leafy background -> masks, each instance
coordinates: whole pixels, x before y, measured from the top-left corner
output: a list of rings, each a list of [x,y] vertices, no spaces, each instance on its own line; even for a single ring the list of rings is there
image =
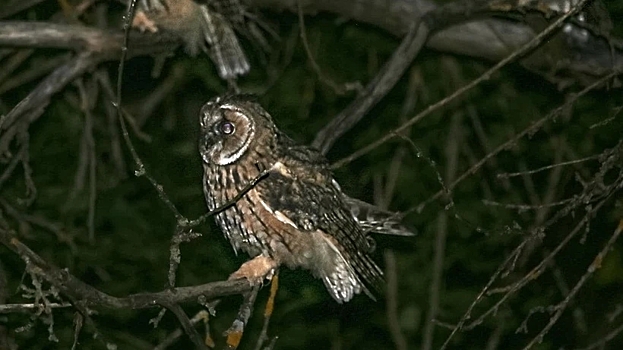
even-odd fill
[[[583,193],[579,177],[588,178],[600,168],[600,159],[554,168],[529,175],[500,179],[497,174],[525,171],[598,154],[620,142],[623,125],[618,113],[622,103],[620,89],[611,84],[589,93],[535,133],[516,142],[458,185],[449,198],[435,201],[406,217],[404,223],[419,233],[413,238],[377,236],[376,260],[383,266],[396,259],[397,294],[379,296],[375,302],[361,295],[343,306],[332,301],[321,282],[302,271],[283,270],[269,334],[277,337],[276,349],[387,349],[395,347],[388,320],[388,299],[396,302],[398,327],[409,349],[421,348],[432,294],[440,299],[433,348],[439,348],[450,332],[447,325],[455,325],[502,262],[543,222],[538,215],[550,218],[561,208],[516,209],[503,204],[524,204],[551,191],[553,203]],[[118,136],[119,126],[106,116],[110,100],[100,93],[93,109],[93,132],[96,156],[96,196],[93,227],[94,239],[89,239],[89,172],[80,174],[85,118],[78,89],[75,83],[56,95],[43,116],[29,128],[32,175],[37,191],[31,204],[21,169],[0,190],[2,218],[33,251],[102,291],[117,296],[163,289],[166,283],[170,241],[176,221],[146,179],[133,176],[135,167],[125,146]],[[474,90],[413,126],[408,132],[334,172],[346,193],[373,203],[385,195],[391,210],[406,211],[419,205],[493,149],[562,104],[582,87],[575,86],[563,91],[513,63]],[[206,211],[201,186],[201,166],[197,150],[198,112],[203,102],[227,90],[207,56],[189,57],[180,49],[170,57],[138,57],[127,62],[123,79],[123,100],[148,142],[131,132],[134,143],[149,172],[159,182],[183,214],[194,219]],[[255,93],[282,130],[301,143],[310,143],[316,133],[355,97],[354,91],[341,95],[319,80],[300,41],[298,18],[291,13],[263,13],[280,37],[269,39],[273,51],[263,52],[243,42],[252,60],[253,72],[238,82],[243,91]],[[448,346],[461,349],[522,348],[549,322],[553,307],[582,276],[621,219],[620,190],[592,218],[588,227],[562,250],[539,278],[528,284],[471,331],[459,332]],[[335,162],[393,130],[407,119],[471,81],[491,66],[490,62],[424,50],[398,84],[365,119],[338,141],[327,157]],[[310,48],[323,73],[337,83],[370,81],[399,43],[398,39],[374,27],[322,13],[305,19]],[[623,263],[618,242],[536,349],[581,348],[600,340],[623,323],[615,311],[622,309]],[[182,247],[182,258],[177,285],[186,286],[226,279],[248,257],[235,254],[212,221],[196,229],[203,235]],[[158,309],[142,311],[100,311],[93,317],[100,332],[120,349],[151,349],[180,325],[169,312],[156,329],[147,322],[158,314]],[[73,309],[58,309],[53,312],[53,333],[44,318],[25,313],[0,315],[0,321],[21,349],[70,348],[74,338]],[[543,237],[521,255],[514,269],[493,285],[499,288],[517,281],[554,249],[586,213],[583,206],[543,230]],[[9,303],[32,302],[19,287],[32,285],[20,258],[0,246],[0,262],[5,275]],[[236,296],[223,298],[210,322],[211,335],[220,345],[242,299]],[[263,321],[262,312],[269,288],[262,289],[241,348],[253,349]],[[441,285],[431,292],[435,251],[440,222],[446,222]],[[37,82],[28,82],[0,94],[0,112],[5,115]],[[53,0],[11,18],[44,20],[60,9]],[[58,54],[53,50],[38,50],[20,69],[26,70]],[[492,307],[501,295],[493,294],[477,305],[468,323]],[[80,335],[80,348],[103,348],[88,327]],[[607,2],[612,19],[623,18],[623,1]],[[100,65],[112,80],[116,79],[117,63]],[[122,7],[110,7],[110,21],[120,18]],[[183,336],[172,348],[187,349],[191,343]],[[191,317],[202,308],[192,303],[184,308]],[[38,218],[54,226],[47,229],[27,218]],[[615,36],[623,34],[623,23],[615,21]],[[621,345],[621,336],[606,344],[610,349]],[[84,85],[93,84],[95,73],[84,76]],[[122,149],[123,161],[115,160],[115,149]],[[605,178],[613,181],[617,175],[616,166]],[[395,184],[395,190],[386,195],[387,181]],[[164,59],[162,69],[154,76],[154,68]],[[12,216],[6,204],[20,214]],[[391,164],[401,164],[395,173]],[[47,339],[52,333],[59,342]]]

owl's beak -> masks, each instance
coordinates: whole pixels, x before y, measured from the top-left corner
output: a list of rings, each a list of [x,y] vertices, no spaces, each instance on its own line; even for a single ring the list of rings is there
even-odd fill
[[[199,143],[199,150],[205,163],[209,163],[209,154],[211,146],[214,142],[214,135],[210,135],[210,132],[206,132],[201,135]]]
[[[199,149],[203,159],[204,163],[209,164],[213,162],[213,157],[215,153],[219,152],[222,148],[222,141],[220,136],[214,132],[208,129],[201,135]]]

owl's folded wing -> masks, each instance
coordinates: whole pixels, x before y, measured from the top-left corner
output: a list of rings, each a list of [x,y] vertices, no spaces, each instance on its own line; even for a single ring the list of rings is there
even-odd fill
[[[382,272],[368,255],[373,248],[370,240],[355,220],[342,197],[342,193],[331,184],[322,184],[301,180],[274,169],[260,184],[265,190],[261,191],[260,197],[266,207],[274,214],[277,219],[294,226],[303,233],[309,233],[320,232],[324,233],[339,245],[341,252],[353,267],[358,276],[362,277],[368,284],[379,290],[383,284]]]

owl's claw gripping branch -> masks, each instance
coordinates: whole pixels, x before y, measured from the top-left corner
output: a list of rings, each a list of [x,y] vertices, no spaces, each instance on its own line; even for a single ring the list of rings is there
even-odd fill
[[[142,32],[149,31],[150,33],[154,33],[158,32],[158,28],[155,22],[148,18],[148,17],[144,12],[139,10],[135,15],[132,21],[132,27],[138,28]]]
[[[258,285],[262,283],[264,279],[271,280],[278,266],[278,263],[270,257],[264,255],[260,255],[242,264],[239,269],[230,275],[229,280],[233,280],[245,278],[253,285]]]

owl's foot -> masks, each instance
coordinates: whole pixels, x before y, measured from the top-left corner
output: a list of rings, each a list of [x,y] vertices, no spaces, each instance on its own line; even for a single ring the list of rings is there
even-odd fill
[[[230,275],[229,280],[232,280],[246,278],[251,284],[256,285],[261,284],[265,278],[271,280],[278,266],[277,262],[269,257],[262,255],[260,255],[244,263],[243,263],[239,269]]]
[[[142,32],[148,31],[152,33],[158,32],[158,29],[155,23],[150,19],[147,16],[144,12],[139,10],[135,15],[132,22],[132,27],[137,28]]]

